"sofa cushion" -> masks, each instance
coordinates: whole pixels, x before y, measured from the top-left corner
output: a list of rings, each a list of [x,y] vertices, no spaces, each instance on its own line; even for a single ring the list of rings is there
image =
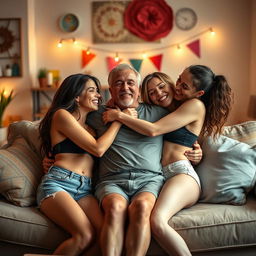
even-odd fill
[[[247,193],[254,187],[256,175],[256,148],[252,148],[247,144],[232,139],[222,135],[215,141],[210,137],[207,138],[202,145],[202,148],[204,155],[202,162],[195,168],[200,178],[202,186],[202,191],[200,199],[201,202],[220,203],[236,204],[239,205],[245,203]]]
[[[55,249],[63,241],[68,238],[68,234],[50,220],[35,207],[18,207],[3,200],[0,200],[0,224],[1,228],[0,235],[0,240],[12,243],[26,245],[34,247],[39,247],[47,249]]]
[[[191,251],[202,251],[215,250],[227,248],[234,248],[244,246],[251,246],[256,245],[256,198],[248,197],[246,204],[241,206],[221,204],[217,204],[199,203],[187,209],[183,209],[169,220],[169,224],[183,237]]]
[[[246,122],[234,125],[229,126],[225,126],[223,131],[223,135],[237,140],[244,143],[248,144],[253,147],[256,146],[256,121],[248,121]]]
[[[28,144],[25,139],[20,137],[15,139],[11,145],[10,144],[3,149],[0,149],[0,192],[6,199],[15,204],[19,206],[29,206],[35,203],[36,190],[42,175],[43,174],[41,160],[36,153],[32,150]]]

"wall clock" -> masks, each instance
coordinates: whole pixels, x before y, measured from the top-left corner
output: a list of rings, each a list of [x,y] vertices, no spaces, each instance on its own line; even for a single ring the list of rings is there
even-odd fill
[[[197,16],[194,10],[190,8],[182,8],[178,10],[175,15],[175,22],[177,27],[182,30],[189,30],[193,28],[196,25],[197,21]]]

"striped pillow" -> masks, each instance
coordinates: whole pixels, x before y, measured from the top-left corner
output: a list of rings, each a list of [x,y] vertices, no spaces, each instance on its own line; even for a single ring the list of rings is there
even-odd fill
[[[0,193],[9,201],[19,206],[29,206],[33,205],[36,201],[36,190],[42,175],[43,174],[41,162],[42,161],[34,151],[30,148],[28,144],[24,138],[17,138],[13,143],[13,144],[4,149],[0,149]]]
[[[224,128],[223,135],[228,137],[250,145],[250,146],[255,147],[256,145],[256,121],[248,121],[238,124],[229,126],[225,126]]]

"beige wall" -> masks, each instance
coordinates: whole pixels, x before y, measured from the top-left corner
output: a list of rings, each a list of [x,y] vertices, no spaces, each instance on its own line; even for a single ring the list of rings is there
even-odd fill
[[[25,119],[31,119],[31,100],[29,88],[33,86],[38,86],[36,76],[38,68],[45,67],[52,69],[60,69],[62,78],[70,74],[80,72],[89,71],[96,76],[105,84],[108,72],[105,57],[113,55],[100,51],[93,51],[97,55],[85,69],[81,69],[81,48],[75,48],[69,44],[60,49],[55,46],[61,37],[76,37],[83,45],[83,49],[87,45],[114,51],[128,51],[158,48],[188,39],[211,26],[215,29],[216,35],[214,39],[210,39],[208,34],[200,35],[201,49],[201,58],[197,57],[185,47],[181,56],[177,56],[174,47],[153,52],[149,51],[149,55],[163,54],[162,71],[168,73],[175,80],[183,68],[191,64],[204,64],[210,66],[216,74],[225,74],[235,94],[235,103],[228,124],[249,120],[248,109],[250,96],[256,93],[255,85],[256,75],[254,71],[256,67],[256,48],[255,44],[256,30],[251,26],[253,22],[255,29],[256,4],[254,0],[166,0],[175,13],[180,7],[192,7],[198,15],[198,22],[195,28],[185,32],[177,29],[175,25],[169,35],[161,40],[160,44],[155,43],[129,44],[105,44],[93,45],[91,34],[91,0],[8,0],[10,1],[0,0],[0,17],[21,17],[23,21],[23,56],[24,74],[23,78],[0,79],[0,89],[7,83],[14,88],[17,93],[17,99],[13,101],[7,110],[7,114],[18,113]],[[60,31],[57,25],[58,18],[65,13],[74,13],[79,17],[80,23],[78,30],[69,34]],[[150,61],[144,60],[141,69],[142,76],[156,70]],[[128,62],[130,58],[141,58],[140,54],[120,54],[121,59]]]

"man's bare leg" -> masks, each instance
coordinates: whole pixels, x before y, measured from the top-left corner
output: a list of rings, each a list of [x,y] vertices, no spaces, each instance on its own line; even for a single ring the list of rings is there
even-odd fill
[[[101,235],[101,247],[103,256],[120,256],[123,248],[124,237],[125,231],[125,223],[127,215],[127,211],[128,203],[126,199],[120,195],[115,193],[105,196],[102,201],[102,205],[104,213],[104,218],[102,230]]]
[[[129,220],[127,235],[125,244],[126,256],[139,256],[146,255],[150,242],[151,238],[150,225],[150,216],[156,200],[155,196],[151,193],[147,192],[142,192],[137,195],[133,200],[128,208]]]

